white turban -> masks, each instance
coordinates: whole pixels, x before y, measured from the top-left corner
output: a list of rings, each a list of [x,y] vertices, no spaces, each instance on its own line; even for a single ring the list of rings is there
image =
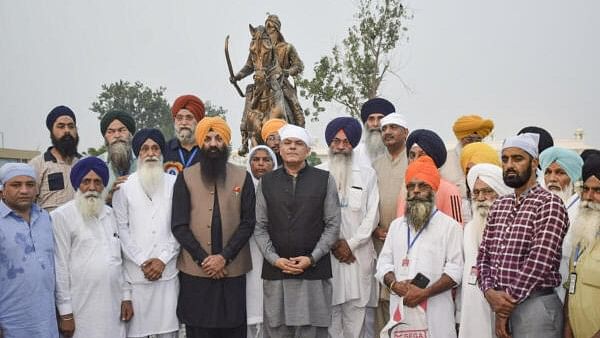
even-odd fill
[[[479,178],[493,189],[500,196],[509,194],[513,193],[513,189],[509,187],[504,183],[502,170],[499,166],[491,164],[485,163],[480,163],[482,164],[477,164],[470,169],[467,176],[467,182],[471,190],[473,190],[475,182]]]
[[[283,141],[288,138],[296,138],[302,140],[309,148],[311,145],[311,137],[306,129],[292,124],[287,124],[279,129],[279,134],[282,142]]]
[[[405,116],[399,113],[390,113],[381,119],[381,127],[382,129],[385,125],[394,124],[405,128],[408,129],[408,124],[406,119]]]
[[[537,158],[538,156],[538,146],[540,135],[533,133],[522,133],[524,134],[509,137],[505,139],[502,146],[502,150],[512,147],[516,147],[521,149],[530,154],[532,157]]]

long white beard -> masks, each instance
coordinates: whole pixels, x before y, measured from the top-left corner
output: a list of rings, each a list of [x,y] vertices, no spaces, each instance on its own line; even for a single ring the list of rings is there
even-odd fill
[[[584,249],[592,246],[599,240],[600,232],[600,203],[598,203],[587,201],[582,201],[580,204],[577,219],[571,226],[573,227],[572,237],[572,241],[575,245],[580,244]]]
[[[472,213],[473,217],[471,222],[468,226],[472,226],[475,230],[477,241],[477,247],[480,245],[482,237],[486,224],[487,217],[490,208],[493,202],[485,200],[487,201],[472,201]]]
[[[195,142],[195,138],[194,133],[196,125],[195,125],[190,128],[186,127],[182,127],[179,129],[175,128],[175,133],[177,138],[180,142],[182,144],[187,144],[185,145],[194,144]]]
[[[85,221],[90,220],[99,216],[105,204],[106,191],[105,190],[101,193],[93,191],[89,191],[85,193],[83,193],[78,189],[75,194],[75,200],[76,206]]]
[[[147,195],[151,196],[163,186],[164,178],[164,171],[162,163],[162,156],[157,157],[149,157],[144,160],[138,159],[138,168],[137,172],[142,188]]]
[[[547,190],[560,197],[564,204],[566,204],[573,195],[574,193],[574,186],[573,184],[569,184],[566,188],[559,190],[561,191],[551,190],[546,187]]]
[[[348,154],[334,154],[330,149],[329,154],[329,171],[335,180],[340,198],[344,202],[347,197],[347,192],[348,180],[352,173],[352,153]]]
[[[370,129],[365,125],[366,135],[365,140],[365,144],[367,152],[369,156],[372,160],[375,159],[384,153],[386,150],[385,144],[383,142],[380,130],[376,128]]]

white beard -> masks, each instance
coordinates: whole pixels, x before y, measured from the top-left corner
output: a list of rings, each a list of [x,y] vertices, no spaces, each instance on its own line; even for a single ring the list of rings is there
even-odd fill
[[[365,143],[367,153],[372,161],[373,160],[384,154],[386,150],[386,148],[381,135],[381,131],[377,128],[373,129],[369,129],[365,123],[366,136],[364,141]]]
[[[573,227],[572,238],[572,243],[576,245],[579,244],[584,248],[592,247],[599,240],[600,232],[600,203],[596,203],[587,201],[582,201],[580,204],[577,219],[571,226]]]
[[[493,202],[487,201],[488,200],[480,202],[481,201],[472,201],[472,216],[473,214],[472,220],[469,226],[471,226],[475,229],[477,241],[477,248],[480,245],[484,230],[487,223],[486,223],[489,210]]]
[[[329,171],[335,180],[340,198],[343,203],[346,200],[347,194],[348,179],[352,174],[352,153],[348,154],[334,154],[330,149],[329,154]]]
[[[547,190],[560,197],[564,204],[566,205],[570,198],[573,196],[574,192],[574,188],[573,184],[569,184],[566,188],[559,190],[561,191],[551,190],[546,187],[546,191]]]
[[[93,191],[89,191],[83,194],[80,190],[77,190],[75,194],[75,202],[76,206],[80,213],[83,219],[86,221],[90,220],[99,216],[105,204],[105,199],[106,195],[105,190],[101,193]]]
[[[148,196],[152,196],[156,192],[163,186],[164,180],[164,170],[162,162],[162,156],[157,157],[153,157],[147,158],[143,161],[140,159],[138,159],[138,168],[137,172],[143,190]]]

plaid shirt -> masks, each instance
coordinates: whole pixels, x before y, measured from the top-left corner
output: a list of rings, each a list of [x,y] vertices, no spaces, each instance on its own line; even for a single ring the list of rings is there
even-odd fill
[[[498,198],[492,206],[489,213],[486,226],[477,259],[477,265],[479,273],[479,286],[483,292],[489,289],[504,290],[519,302],[523,301],[535,290],[542,288],[555,288],[562,282],[559,270],[562,242],[569,224],[567,212],[561,199],[557,196],[536,185],[522,195],[518,204],[514,194],[508,195]]]

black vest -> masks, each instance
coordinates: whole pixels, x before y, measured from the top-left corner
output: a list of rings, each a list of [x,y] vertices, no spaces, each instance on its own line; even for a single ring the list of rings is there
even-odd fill
[[[326,196],[329,176],[328,172],[307,165],[298,174],[296,178],[288,174],[283,167],[263,176],[261,182],[262,192],[266,200],[268,220],[268,232],[274,248],[278,255],[283,258],[287,258],[299,256],[308,256],[312,253],[324,230],[324,204]],[[265,260],[263,264],[262,278],[268,280],[295,279],[306,279],[310,280],[327,279],[332,277],[330,256],[329,253],[316,262],[316,266],[309,268],[299,275],[284,274],[282,271]]]

